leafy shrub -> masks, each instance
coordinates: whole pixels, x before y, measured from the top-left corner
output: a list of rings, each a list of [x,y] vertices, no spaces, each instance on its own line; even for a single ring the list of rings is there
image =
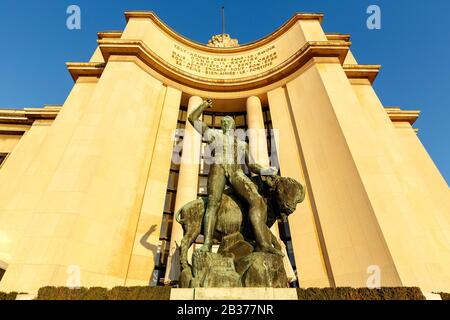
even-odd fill
[[[420,289],[415,287],[409,288],[405,287],[373,289],[363,288],[356,289],[354,288],[341,287],[339,288],[309,288],[307,289],[297,288],[297,291],[299,300],[426,300]]]
[[[450,300],[450,294],[448,293],[442,293],[444,292],[440,293],[441,299],[444,300]]]
[[[105,288],[96,287],[88,288],[72,289],[65,287],[45,287],[40,289],[38,293],[37,300],[170,300],[170,287],[142,287],[116,287],[109,290]],[[299,300],[426,300],[419,288],[411,287],[384,288],[378,289],[359,288],[359,289],[343,287],[337,288],[313,288],[305,289],[297,288],[297,291]],[[18,294],[14,292],[8,294],[4,293],[0,293],[0,300],[15,300]],[[445,293],[441,293],[442,300],[450,300],[450,294]]]
[[[73,289],[65,287],[44,287],[39,290],[37,300],[169,300],[170,296],[170,287],[116,287],[110,290],[98,287]]]
[[[156,286],[158,287],[118,287],[114,288],[108,292],[108,300],[170,300],[170,287]]]
[[[18,294],[17,292],[13,292],[9,293],[0,292],[0,301],[3,300],[15,300]]]

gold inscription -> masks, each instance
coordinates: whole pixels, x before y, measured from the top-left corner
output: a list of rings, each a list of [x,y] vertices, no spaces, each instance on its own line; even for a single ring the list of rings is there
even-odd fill
[[[250,54],[232,57],[214,57],[192,52],[180,46],[175,44],[172,53],[172,60],[175,65],[184,69],[211,76],[241,76],[250,73],[263,71],[274,64],[274,62],[277,58],[277,53],[275,50],[275,46],[271,46],[263,50]]]

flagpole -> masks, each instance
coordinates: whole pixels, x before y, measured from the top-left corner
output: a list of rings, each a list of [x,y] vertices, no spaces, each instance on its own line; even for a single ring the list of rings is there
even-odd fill
[[[222,33],[223,37],[225,33],[225,8],[226,7],[222,6]]]

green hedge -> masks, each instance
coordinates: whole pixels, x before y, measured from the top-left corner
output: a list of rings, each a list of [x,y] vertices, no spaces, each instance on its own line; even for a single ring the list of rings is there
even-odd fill
[[[343,288],[313,288],[305,289],[297,288],[297,291],[299,300],[426,300],[419,288],[406,288],[402,287],[394,288],[388,288],[374,289],[362,288],[358,289],[342,287]]]
[[[88,288],[72,289],[65,287],[44,287],[39,290],[36,300],[170,300],[170,287],[116,287],[109,290],[104,288],[96,287]]]
[[[169,300],[171,287],[116,287],[110,290],[98,287],[74,289],[70,289],[66,287],[44,287],[39,290],[36,300]],[[364,288],[357,289],[356,288],[313,288],[305,289],[297,288],[298,300],[426,300],[420,289],[415,287],[407,288],[400,287],[396,288],[369,289]],[[15,300],[18,294],[17,292],[7,293],[0,292],[0,300]],[[440,293],[443,300],[450,300],[450,294],[446,293]]]
[[[16,300],[16,298],[18,294],[17,292],[13,292],[9,293],[0,292],[0,301],[3,300]]]
[[[448,293],[440,293],[440,295],[443,301],[444,300],[450,300],[450,294]]]

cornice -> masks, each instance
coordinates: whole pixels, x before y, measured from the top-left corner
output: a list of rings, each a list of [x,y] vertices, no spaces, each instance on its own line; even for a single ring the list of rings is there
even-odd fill
[[[123,32],[119,30],[109,30],[107,31],[98,32],[97,35],[97,36],[99,40],[106,38],[121,38]]]
[[[381,68],[381,65],[356,65],[345,64],[343,67],[346,74],[349,79],[365,79],[369,80],[372,85],[378,75]]]
[[[342,65],[351,44],[349,34],[331,33],[326,34],[328,41],[316,42],[308,42],[284,62],[269,70],[258,75],[235,79],[213,79],[190,73],[166,62],[153,51],[142,40],[129,40],[121,39],[122,31],[105,31],[98,33],[98,44],[106,62],[112,56],[135,56],[145,64],[166,77],[179,83],[198,89],[209,91],[227,92],[236,90],[241,91],[261,87],[275,82],[299,69],[313,57],[338,57]],[[125,15],[127,22],[131,19],[150,19],[164,32],[175,41],[182,43],[191,48],[205,52],[218,54],[222,55],[240,53],[256,49],[273,41],[287,32],[300,20],[316,20],[321,23],[324,15],[320,13],[297,13],[274,32],[259,40],[233,48],[214,48],[191,40],[181,35],[164,23],[153,11],[126,11]],[[87,77],[100,77],[105,67],[105,63],[81,63],[69,62],[67,66],[72,77],[76,81],[80,76]],[[380,66],[360,66],[347,66],[345,70],[349,78],[367,78],[372,84],[378,72]]]
[[[326,33],[328,41],[322,42],[309,42],[283,63],[259,75],[244,78],[223,80],[219,79],[212,79],[192,74],[187,71],[178,68],[168,63],[154,52],[142,40],[129,40],[121,39],[122,31],[111,30],[98,33],[98,44],[106,62],[110,56],[136,56],[146,65],[172,80],[195,88],[210,91],[227,91],[252,89],[275,82],[282,76],[290,75],[295,68],[299,68],[313,57],[338,57],[343,64],[343,52],[347,52],[351,44],[349,34],[333,33]],[[294,24],[301,20],[317,20],[321,23],[323,19],[323,14],[317,13],[297,13],[274,32],[267,36],[254,42],[242,45],[236,48],[213,48],[186,38],[175,31],[162,21],[153,11],[126,11],[125,15],[127,22],[131,19],[150,19],[173,40],[184,44],[191,48],[215,54],[242,53],[260,47],[269,43],[289,31]],[[76,81],[80,76],[87,77],[100,77],[105,67],[105,63],[81,63],[69,62],[67,66],[72,77]],[[372,84],[380,71],[380,65],[344,65],[345,73],[349,79],[367,79]]]
[[[35,108],[13,109],[0,109],[0,124],[23,124],[30,125],[36,120],[54,120],[58,114],[61,109],[61,106],[46,106],[43,108]]]
[[[93,62],[67,62],[66,65],[74,81],[78,81],[77,80],[80,76],[91,77],[100,77],[103,71],[106,64],[105,63]]]
[[[53,106],[46,106],[43,108],[26,108],[24,109],[25,113],[25,117],[26,117],[31,120],[54,120],[57,116],[61,110],[62,106],[55,106],[51,105]]]
[[[213,53],[235,53],[254,49],[271,42],[286,32],[297,22],[303,20],[317,20],[321,24],[324,16],[322,13],[297,13],[279,28],[275,31],[267,36],[253,42],[241,45],[237,47],[229,48],[219,48],[209,47],[205,44],[200,43],[187,38],[175,31],[166,24],[152,11],[126,11],[125,15],[127,22],[132,18],[145,19],[150,19],[162,30],[176,40],[192,48]]]
[[[416,122],[420,115],[421,111],[419,110],[401,110],[400,108],[396,107],[386,107],[385,109],[390,118],[392,122],[407,122],[411,125],[412,125]]]
[[[351,35],[350,34],[332,33],[326,33],[326,36],[328,40],[343,41],[349,42],[351,37]]]
[[[202,77],[189,73],[174,66],[168,63],[161,58],[153,51],[141,40],[108,39],[98,40],[98,44],[106,63],[111,56],[134,56],[140,59],[144,63],[171,80],[190,86],[194,88],[209,91],[227,92],[234,91],[242,91],[266,86],[283,78],[296,71],[303,66],[310,60],[315,57],[337,57],[342,65],[349,50],[350,43],[341,41],[324,41],[308,42],[288,59],[275,67],[263,73],[253,76],[241,78],[227,79],[214,79]],[[72,64],[69,69],[80,73],[90,71],[93,67],[98,73],[103,68],[86,64]],[[72,77],[76,78],[76,74]]]
[[[20,136],[29,130],[36,120],[54,120],[58,114],[62,106],[46,106],[43,108],[36,108],[14,109],[0,109],[0,134],[16,136]]]

